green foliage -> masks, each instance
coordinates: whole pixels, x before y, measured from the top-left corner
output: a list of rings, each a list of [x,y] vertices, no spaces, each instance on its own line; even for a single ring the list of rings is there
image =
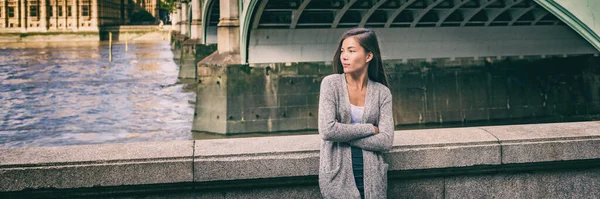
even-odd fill
[[[139,10],[141,11],[134,12],[131,17],[131,19],[130,19],[132,23],[139,22],[144,22],[155,21],[156,19],[148,12],[144,10]]]
[[[160,3],[160,8],[161,10],[165,10],[169,12],[170,13],[175,9],[176,1],[174,0],[161,0]]]

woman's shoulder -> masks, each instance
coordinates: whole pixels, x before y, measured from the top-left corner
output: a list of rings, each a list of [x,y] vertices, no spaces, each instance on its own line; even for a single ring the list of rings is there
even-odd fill
[[[391,97],[391,93],[390,89],[386,86],[378,82],[374,81],[372,81],[374,84],[375,90],[379,91],[380,94],[387,95]]]
[[[332,74],[325,76],[322,81],[322,86],[324,85],[331,86],[335,85],[339,82],[341,82],[342,74]]]

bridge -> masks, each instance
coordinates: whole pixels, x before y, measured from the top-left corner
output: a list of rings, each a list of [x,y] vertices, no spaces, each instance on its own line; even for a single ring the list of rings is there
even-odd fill
[[[394,101],[396,125],[465,123],[471,121],[493,121],[556,116],[563,117],[580,116],[600,113],[600,97],[595,94],[596,83],[593,69],[598,61],[600,22],[593,17],[600,9],[600,3],[591,1],[533,0],[303,0],[259,0],[247,1],[225,0],[208,0],[204,1],[181,1],[173,14],[174,52],[181,61],[180,77],[196,79],[199,83],[195,117],[193,130],[227,134],[255,132],[272,132],[316,129],[317,103],[320,79],[331,72],[331,61],[340,35],[349,27],[368,27],[378,31],[385,66],[389,75]],[[556,80],[561,73],[569,73],[571,81]],[[576,96],[568,99],[557,93]]]
[[[174,29],[185,37],[197,40],[202,44],[218,43],[218,54],[239,54],[239,63],[265,63],[331,61],[333,50],[342,32],[349,27],[367,27],[375,29],[380,35],[383,58],[389,60],[426,58],[441,58],[546,55],[565,55],[597,53],[600,48],[599,23],[594,17],[594,13],[600,7],[600,3],[592,1],[535,0],[328,0],[324,1],[298,0],[253,0],[247,1],[225,0],[213,0],[197,1],[182,1],[175,12]]]

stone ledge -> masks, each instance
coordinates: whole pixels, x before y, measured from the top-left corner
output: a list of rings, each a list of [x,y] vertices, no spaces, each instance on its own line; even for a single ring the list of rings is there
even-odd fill
[[[80,188],[100,186],[112,186],[167,183],[189,182],[193,180],[192,171],[193,141],[172,141],[159,143],[159,142],[118,144],[87,145],[54,147],[21,148],[0,150],[0,191],[15,191],[27,189],[59,188]]]
[[[306,135],[302,136],[292,136],[186,141],[73,146],[5,149],[0,149],[0,192],[7,192],[53,188],[61,189],[131,185],[139,186],[181,183],[200,183],[204,186],[216,185],[223,186],[229,181],[244,181],[263,180],[253,186],[259,187],[265,184],[279,184],[282,178],[287,182],[299,179],[313,178],[317,175],[319,154],[320,139],[319,135]],[[439,169],[462,170],[469,174],[491,170],[500,171],[505,168],[527,164],[528,169],[535,168],[542,169],[547,168],[549,164],[559,164],[569,167],[568,163],[589,160],[596,161],[600,159],[600,122],[578,122],[568,123],[521,125],[396,131],[393,149],[384,155],[390,165],[391,178],[402,178],[402,173],[419,172],[430,172],[445,175]]]

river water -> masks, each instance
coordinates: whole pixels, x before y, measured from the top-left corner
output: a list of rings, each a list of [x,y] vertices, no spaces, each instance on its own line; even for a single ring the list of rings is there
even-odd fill
[[[113,46],[113,61],[109,61],[109,45],[105,42],[59,43],[0,43],[0,148],[71,145],[84,144],[175,140],[192,139],[191,129],[194,110],[195,93],[193,84],[186,84],[178,81],[178,66],[173,60],[173,55],[167,42],[133,43],[129,45],[129,51],[125,52],[125,43],[118,43]]]

